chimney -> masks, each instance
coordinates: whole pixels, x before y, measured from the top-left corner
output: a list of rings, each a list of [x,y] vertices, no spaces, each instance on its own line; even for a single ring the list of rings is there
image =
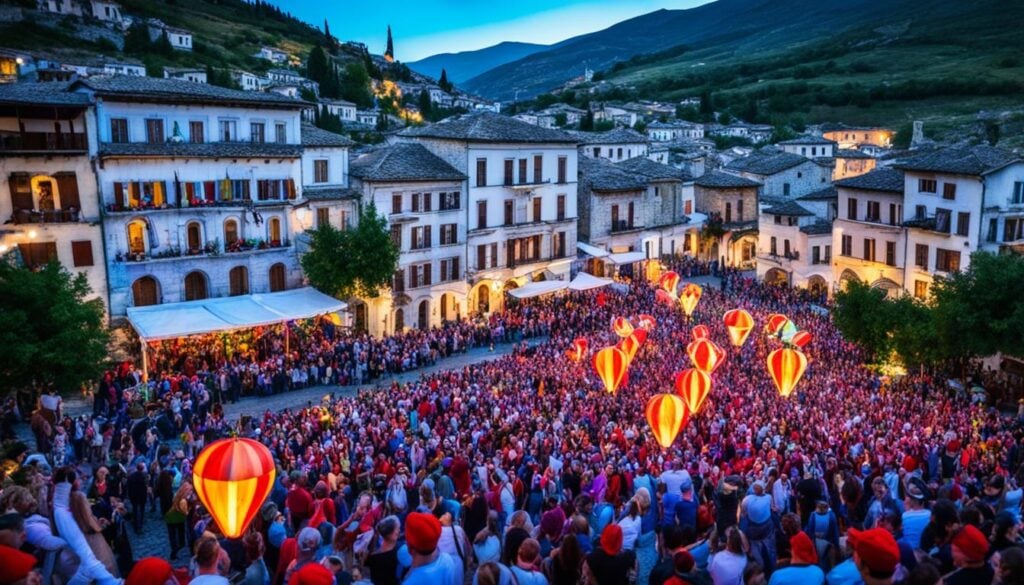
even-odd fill
[[[913,121],[913,129],[910,147],[912,150],[924,144],[925,140],[923,132],[923,121]]]

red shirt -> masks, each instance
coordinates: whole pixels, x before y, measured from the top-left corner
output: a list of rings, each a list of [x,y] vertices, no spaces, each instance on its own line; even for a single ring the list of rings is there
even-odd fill
[[[305,519],[311,517],[313,501],[310,493],[302,487],[294,486],[288,493],[285,504],[288,509],[294,518]]]

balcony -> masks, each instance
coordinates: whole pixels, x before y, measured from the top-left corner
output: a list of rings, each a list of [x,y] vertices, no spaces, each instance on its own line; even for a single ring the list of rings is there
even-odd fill
[[[639,231],[645,229],[645,226],[640,226],[625,220],[618,220],[611,223],[610,233],[614,234],[635,231]]]
[[[252,239],[244,240],[240,239],[225,247],[225,253],[229,254],[247,252],[267,250],[278,248],[284,248],[289,246],[289,241],[272,240],[268,241],[260,239]]]
[[[15,211],[12,215],[12,220],[14,224],[46,224],[75,223],[79,222],[81,212],[77,209],[73,209],[46,210],[42,211],[21,209]]]
[[[902,223],[903,227],[909,228],[918,229],[944,235],[951,235],[951,216],[942,214],[938,215],[923,216],[919,215]]]
[[[85,152],[87,148],[87,139],[84,133],[23,132],[19,133],[0,132],[0,152]]]
[[[115,255],[114,262],[134,263],[177,259],[184,258],[213,258],[231,254],[252,253],[266,252],[288,248],[290,244],[289,240],[279,241],[268,241],[256,239],[240,240],[222,250],[218,240],[207,242],[202,248],[184,248],[176,246],[161,248],[156,251],[140,252],[119,252]]]

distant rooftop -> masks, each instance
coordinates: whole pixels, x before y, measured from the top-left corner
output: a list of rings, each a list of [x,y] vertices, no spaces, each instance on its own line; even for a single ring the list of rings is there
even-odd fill
[[[758,187],[762,184],[756,181],[732,174],[715,170],[707,173],[695,180],[695,185],[710,188],[741,188]]]
[[[410,142],[401,142],[376,149],[352,161],[350,165],[350,175],[368,181],[461,181],[466,178],[465,175],[431,152],[421,144]]]
[[[307,122],[303,122],[301,128],[301,142],[303,146],[324,147],[347,147],[352,146],[356,143],[348,137],[319,128],[314,125]]]
[[[835,142],[820,136],[805,135],[796,138],[779,142],[776,144],[783,145],[835,145]]]
[[[843,179],[835,182],[835,186],[854,189],[898,193],[903,193],[904,189],[904,173],[900,170],[889,168],[879,168],[864,174]]]
[[[482,111],[448,118],[437,123],[420,127],[408,128],[399,133],[400,136],[445,139],[469,142],[542,143],[554,143],[575,144],[579,141],[568,133],[557,130],[543,128],[511,117],[487,111]]]
[[[300,108],[309,105],[307,102],[272,92],[241,91],[207,84],[175,79],[117,75],[104,75],[78,80],[71,85],[72,90],[83,88],[94,91],[97,96],[114,99],[131,99],[169,103],[202,103],[258,105],[269,107]]]
[[[809,193],[808,193],[797,198],[797,200],[806,201],[817,201],[837,199],[838,193],[836,187],[833,185],[823,189]]]
[[[643,135],[631,129],[618,128],[602,132],[569,131],[567,133],[576,138],[579,143],[596,145],[626,143],[647,143],[648,139]]]
[[[976,146],[972,147],[948,148],[909,158],[895,165],[896,168],[911,171],[933,172],[972,175],[980,176],[992,172],[1015,162],[1021,161],[1021,157],[1011,152],[1001,149],[988,146]]]
[[[773,215],[788,216],[812,216],[814,214],[794,201],[787,201],[775,205],[769,208],[765,209],[764,213]]]
[[[641,175],[652,181],[669,180],[690,180],[689,176],[681,170],[671,166],[656,162],[644,156],[640,156],[622,161],[614,164],[619,168],[623,170]]]
[[[77,106],[86,107],[92,102],[87,94],[68,91],[71,82],[18,82],[12,83],[0,84],[0,104],[31,106]]]
[[[99,152],[100,157],[107,158],[130,157],[167,157],[190,158],[257,158],[261,157],[272,158],[296,158],[301,156],[302,149],[301,145],[269,143],[227,142],[193,143],[185,142],[177,143],[170,142],[157,144],[145,143],[104,143],[100,145]]]
[[[580,157],[578,165],[581,176],[581,182],[589,183],[591,191],[605,192],[641,191],[647,188],[647,181],[637,174],[621,168],[605,159],[586,157]]]
[[[744,158],[737,159],[728,164],[725,168],[732,170],[760,175],[772,175],[800,165],[811,160],[797,154],[781,152],[773,155],[754,154]]]

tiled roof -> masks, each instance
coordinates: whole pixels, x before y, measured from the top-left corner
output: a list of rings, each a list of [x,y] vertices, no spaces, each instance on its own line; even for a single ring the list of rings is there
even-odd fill
[[[280,107],[299,108],[309,106],[308,102],[271,92],[241,91],[203,83],[197,83],[183,80],[134,76],[112,75],[114,76],[95,76],[79,80],[72,84],[71,89],[85,88],[93,90],[98,96],[110,98],[134,98],[146,101],[156,101],[168,103],[206,103],[260,105],[270,107]]]
[[[582,144],[597,144],[638,143],[647,143],[648,139],[643,135],[631,129],[616,128],[605,132],[594,132],[572,131],[568,133],[575,138]]]
[[[1021,157],[1008,151],[988,146],[976,146],[972,147],[942,149],[931,153],[912,157],[894,166],[903,170],[912,171],[937,172],[970,175],[982,175],[996,170],[1014,162],[1020,161]]]
[[[462,181],[466,176],[419,143],[401,142],[380,148],[361,156],[350,163],[350,174],[366,181]]]
[[[732,188],[759,187],[762,183],[736,175],[715,170],[711,171],[696,179],[695,185],[703,187],[714,188]]]
[[[140,143],[104,143],[100,145],[99,152],[100,157],[166,157],[189,158],[256,158],[260,157],[273,158],[296,158],[301,156],[302,146],[294,144],[231,142],[191,143],[187,142],[175,143],[169,142],[160,144]]]
[[[796,138],[779,142],[776,144],[783,145],[835,145],[835,142],[820,136],[805,135]]]
[[[69,82],[18,82],[12,83],[0,84],[0,104],[55,106],[87,106],[92,102],[88,95],[67,91],[70,84]]]
[[[656,162],[646,157],[639,156],[616,163],[614,165],[625,171],[635,173],[643,176],[650,180],[658,181],[661,180],[688,180],[689,178],[683,171],[674,167]]]
[[[334,186],[336,187],[303,187],[303,197],[313,201],[329,201],[334,200],[357,199],[361,197],[361,192],[351,188]]]
[[[624,170],[604,159],[596,159],[588,157],[580,157],[578,166],[580,175],[579,179],[581,183],[588,183],[592,191],[605,192],[639,191],[647,188],[647,181],[635,173]]]
[[[829,222],[817,222],[812,224],[799,227],[801,232],[810,235],[819,235],[830,234],[832,230],[832,224]]]
[[[324,147],[349,147],[356,143],[345,136],[341,135],[319,128],[312,124],[303,121],[301,128],[301,142],[303,146]]]
[[[763,212],[767,214],[786,216],[812,216],[814,214],[794,201],[788,201],[769,208]]]
[[[868,154],[858,150],[852,149],[838,149],[835,158],[856,159],[868,159],[873,158]]]
[[[539,127],[508,116],[485,111],[448,118],[437,123],[425,126],[405,129],[399,134],[403,136],[446,139],[471,142],[540,143],[557,143],[576,144],[579,140],[567,133],[557,130]]]
[[[810,201],[830,200],[837,199],[838,196],[836,187],[833,185],[817,191],[806,194],[797,198],[797,200]]]
[[[647,129],[686,129],[700,127],[701,125],[696,123],[685,121],[669,121],[665,122],[655,121],[647,125]]]
[[[904,174],[899,170],[888,168],[879,168],[864,174],[840,180],[835,183],[835,186],[854,189],[899,193],[903,193],[904,189]]]
[[[773,155],[754,154],[744,158],[737,159],[728,164],[725,168],[764,176],[779,173],[809,161],[810,160],[797,154],[781,152]]]

